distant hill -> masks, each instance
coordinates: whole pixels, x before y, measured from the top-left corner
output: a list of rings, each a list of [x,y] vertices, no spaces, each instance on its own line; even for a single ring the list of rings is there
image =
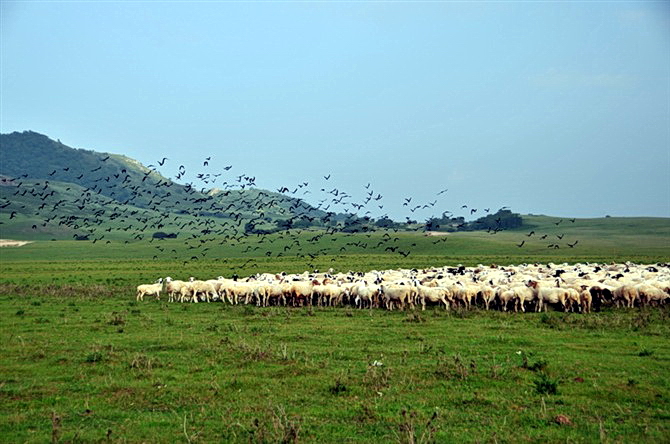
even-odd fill
[[[261,189],[198,190],[191,186],[176,183],[137,161],[122,155],[72,148],[39,133],[28,131],[0,135],[0,216],[9,216],[6,220],[1,217],[3,236],[19,231],[27,235],[43,233],[56,238],[71,237],[82,231],[99,231],[100,226],[110,229],[129,214],[133,215],[130,232],[167,228],[188,230],[199,224],[211,227],[229,221],[230,232],[238,233],[246,228],[256,230],[268,230],[296,226],[318,226],[341,217],[317,209],[299,199]],[[209,232],[208,227],[192,231]]]

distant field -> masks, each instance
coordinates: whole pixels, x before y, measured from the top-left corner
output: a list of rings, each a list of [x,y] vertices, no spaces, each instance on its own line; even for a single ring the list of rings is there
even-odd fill
[[[229,276],[234,273],[244,276],[259,272],[298,272],[315,269],[340,271],[441,266],[458,264],[471,265],[495,263],[501,265],[528,263],[625,262],[652,263],[670,261],[670,220],[661,218],[613,218],[574,220],[536,216],[526,216],[529,225],[518,231],[504,231],[493,235],[485,232],[450,233],[445,236],[426,236],[420,232],[379,231],[365,234],[326,234],[322,231],[308,230],[259,237],[251,236],[234,241],[221,239],[194,246],[194,240],[175,239],[134,241],[115,240],[92,243],[87,241],[37,241],[21,247],[3,247],[0,251],[0,263],[3,271],[0,282],[20,283],[30,281],[41,283],[70,284],[104,283],[129,286],[169,275],[176,278]],[[566,245],[577,241],[573,249]],[[396,251],[386,250],[391,245]],[[397,251],[409,253],[406,257]]]

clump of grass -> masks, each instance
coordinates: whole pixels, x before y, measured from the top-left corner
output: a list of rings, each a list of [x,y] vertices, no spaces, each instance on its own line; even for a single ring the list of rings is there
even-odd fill
[[[61,416],[55,412],[52,412],[51,418],[52,426],[52,437],[51,441],[53,444],[58,443],[60,439],[61,425]]]
[[[531,363],[529,359],[531,357],[535,354],[531,353],[533,352],[527,353],[524,351],[520,351],[516,354],[520,354],[522,358],[522,363],[519,367],[535,372],[540,371],[544,371],[548,365],[548,361],[543,359],[539,359]]]
[[[471,373],[475,373],[477,368],[475,360],[471,359],[469,364],[458,354],[449,359],[444,356],[439,356],[438,359],[436,369],[434,373],[437,376],[448,379],[455,378],[462,380],[467,380],[470,374]]]
[[[633,378],[629,378],[627,382],[627,385],[630,387],[634,387],[638,385],[639,383],[640,382]]]
[[[98,351],[94,351],[92,352],[87,354],[85,358],[85,362],[88,363],[95,363],[100,362],[104,360],[104,356],[102,352]]]
[[[376,392],[380,392],[384,389],[390,387],[391,369],[385,367],[381,362],[375,361],[367,367],[366,373],[363,378],[363,385],[371,389]]]
[[[422,317],[419,313],[415,312],[410,312],[403,321],[403,322],[416,323],[425,323],[426,319]]]
[[[329,387],[328,390],[331,394],[336,395],[338,395],[347,391],[348,390],[346,386],[341,380],[338,376],[335,382],[335,384]]]
[[[631,329],[634,331],[642,330],[646,329],[649,325],[652,319],[651,320],[652,315],[650,310],[641,310],[631,321]]]
[[[20,309],[16,311],[15,315],[18,316],[24,316],[25,314],[25,310],[21,309]]]
[[[272,359],[275,355],[268,348],[264,348],[259,345],[252,346],[243,342],[237,345],[238,350],[242,352],[244,359],[250,361],[267,361]]]
[[[285,444],[297,443],[299,440],[300,431],[302,427],[299,416],[293,416],[289,417],[286,413],[285,409],[281,406],[277,406],[273,411],[271,417],[272,428],[268,427],[267,423],[256,418],[252,421],[252,425],[249,431],[249,443],[279,442]]]
[[[360,408],[361,408],[360,413],[356,416],[356,420],[361,423],[372,423],[378,421],[378,415],[372,407],[366,403],[361,403]]]
[[[438,417],[437,411],[435,411],[423,427],[422,433],[416,426],[417,416],[416,412],[403,409],[401,412],[402,419],[398,427],[399,434],[396,435],[398,442],[409,444],[420,444],[432,442],[435,442],[435,435],[437,431],[435,421]]]
[[[565,323],[563,319],[556,316],[549,315],[548,313],[543,313],[540,317],[540,323],[552,329],[559,329],[563,328]]]
[[[558,395],[558,386],[559,382],[558,379],[553,379],[548,375],[544,372],[540,372],[537,379],[534,381],[535,391],[537,394],[544,395]]]
[[[112,312],[112,317],[108,322],[109,325],[117,326],[121,326],[125,325],[126,322],[124,318],[121,314],[117,312]]]
[[[162,365],[158,359],[150,357],[144,354],[136,354],[132,361],[130,362],[129,367],[132,369],[142,370],[146,370],[150,371],[154,368],[162,367]]]
[[[653,350],[643,349],[638,353],[638,356],[643,357],[651,356],[655,353],[654,352]]]

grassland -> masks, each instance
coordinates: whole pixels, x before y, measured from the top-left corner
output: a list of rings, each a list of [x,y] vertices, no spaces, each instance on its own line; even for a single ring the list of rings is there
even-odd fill
[[[2,380],[0,387],[0,434],[5,442],[45,442],[55,436],[57,441],[86,442],[231,442],[416,442],[422,437],[439,442],[663,442],[670,436],[669,313],[668,309],[595,313],[588,316],[558,313],[517,315],[489,312],[447,312],[436,310],[413,314],[340,308],[318,309],[261,308],[218,304],[178,305],[152,301],[139,304],[106,292],[74,295],[61,288],[38,292],[6,286],[1,288],[0,307],[3,313]]]
[[[412,251],[406,258],[375,246],[385,233],[324,236],[312,242],[315,231],[292,232],[304,247],[291,250],[285,238],[246,238],[239,242],[208,242],[206,254],[191,260],[194,251],[180,240],[98,243],[70,241],[38,241],[19,248],[0,249],[0,310],[2,314],[0,352],[0,434],[3,442],[461,442],[666,442],[670,433],[670,341],[669,308],[612,310],[586,315],[557,313],[518,315],[477,310],[467,311],[407,313],[330,308],[262,308],[216,304],[170,304],[154,301],[134,302],[134,286],[168,274],[176,278],[304,270],[311,267],[341,271],[441,265],[540,262],[667,262],[670,258],[670,227],[666,219],[611,219],[563,221],[558,218],[529,217],[529,226],[518,232],[449,234],[444,240],[415,233],[393,233],[400,248]],[[579,242],[575,248],[547,248],[547,242],[526,234],[531,231]]]

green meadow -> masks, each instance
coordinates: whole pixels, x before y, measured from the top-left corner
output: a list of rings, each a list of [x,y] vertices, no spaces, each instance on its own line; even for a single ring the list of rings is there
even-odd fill
[[[0,248],[0,329],[0,434],[3,442],[403,442],[667,442],[670,435],[670,312],[667,307],[612,309],[584,315],[558,312],[517,314],[472,310],[393,312],[347,308],[231,306],[223,303],[175,304],[155,300],[135,301],[135,286],[169,275],[179,279],[312,270],[356,271],[453,265],[600,262],[668,263],[670,256],[670,226],[667,219],[631,218],[580,220],[527,216],[527,225],[520,231],[452,233],[442,237],[415,232],[381,232],[347,235],[307,230],[234,240],[209,241],[199,249],[181,239],[147,240],[112,239],[100,242],[39,240],[19,248]],[[407,256],[385,250],[388,235]]]

